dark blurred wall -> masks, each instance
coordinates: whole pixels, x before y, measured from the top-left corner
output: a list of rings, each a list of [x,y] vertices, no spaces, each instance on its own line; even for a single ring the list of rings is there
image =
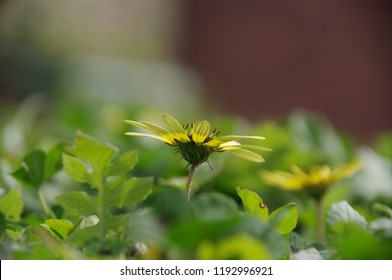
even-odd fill
[[[242,115],[251,119],[283,116],[296,108],[304,108],[323,113],[340,129],[363,138],[368,138],[379,132],[392,128],[392,1],[342,0],[317,1],[311,0],[239,1],[229,0],[207,1],[189,1],[186,10],[186,29],[184,33],[184,55],[186,62],[198,71],[206,82],[211,94],[213,103],[226,111]]]

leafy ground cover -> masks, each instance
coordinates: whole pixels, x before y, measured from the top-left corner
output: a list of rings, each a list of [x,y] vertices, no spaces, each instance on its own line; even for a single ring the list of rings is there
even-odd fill
[[[232,117],[206,114],[194,119],[178,117],[184,124],[206,119],[225,135],[259,135],[266,138],[262,144],[274,151],[257,151],[266,161],[259,163],[235,157],[217,148],[207,159],[197,163],[197,169],[192,179],[192,194],[189,200],[185,192],[190,168],[185,160],[165,143],[149,139],[124,136],[125,132],[136,131],[122,120],[157,120],[162,113],[148,108],[68,104],[66,110],[55,102],[50,109],[35,111],[36,104],[26,103],[17,109],[5,111],[1,118],[0,213],[0,259],[392,259],[392,138],[390,134],[383,134],[365,145],[337,131],[321,116],[307,112],[295,112],[281,120],[263,120],[254,124]],[[252,145],[259,145],[259,139],[249,139]],[[206,123],[199,123],[198,130],[205,130]]]

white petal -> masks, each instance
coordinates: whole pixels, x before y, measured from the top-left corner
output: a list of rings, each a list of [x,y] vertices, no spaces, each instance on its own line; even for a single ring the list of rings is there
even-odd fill
[[[169,140],[163,137],[155,135],[143,133],[133,132],[128,132],[124,134],[130,136],[140,136],[152,138],[158,140],[159,140],[166,143],[170,145],[175,145],[175,142]]]
[[[265,140],[265,137],[259,136],[253,136],[237,135],[225,135],[227,136],[223,136],[217,137],[220,139],[224,141],[228,141],[242,139],[250,139]]]
[[[260,163],[265,161],[261,156],[251,151],[242,149],[232,149],[234,150],[229,150],[227,151],[237,156],[251,161],[258,162]]]
[[[224,142],[219,145],[218,149],[221,150],[228,150],[239,149],[241,148],[241,144],[235,141],[227,141],[229,142]]]

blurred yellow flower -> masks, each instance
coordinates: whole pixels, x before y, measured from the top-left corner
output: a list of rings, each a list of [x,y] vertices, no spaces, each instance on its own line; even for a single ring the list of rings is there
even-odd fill
[[[265,138],[261,136],[244,136],[236,135],[218,136],[216,129],[211,132],[211,127],[209,122],[204,120],[184,126],[171,116],[164,113],[163,118],[171,130],[168,130],[150,123],[125,120],[126,123],[149,131],[155,134],[140,133],[138,132],[127,132],[126,135],[133,136],[140,136],[152,138],[163,142],[178,149],[184,159],[191,165],[198,165],[208,160],[209,156],[213,153],[227,151],[239,157],[256,162],[263,162],[264,160],[260,155],[250,150],[255,150],[270,151],[270,149],[263,147],[251,145],[242,145],[237,141],[241,139],[251,139],[264,140]]]
[[[332,167],[325,165],[314,165],[309,168],[307,172],[302,171],[299,167],[295,166],[291,167],[291,172],[279,171],[269,171],[263,170],[260,174],[263,179],[267,184],[279,187],[283,189],[296,191],[313,188],[320,188],[324,189],[339,180],[352,175],[362,167],[360,160],[353,160],[352,162],[338,166]]]
[[[299,191],[304,191],[316,200],[317,234],[318,240],[321,244],[325,242],[325,228],[323,212],[322,198],[329,186],[338,181],[344,178],[351,176],[362,167],[362,163],[358,160],[354,160],[348,163],[332,167],[325,165],[314,165],[309,168],[307,172],[302,171],[299,167],[292,165],[291,172],[279,171],[268,171],[264,170],[259,173],[267,184],[279,187],[286,190]]]

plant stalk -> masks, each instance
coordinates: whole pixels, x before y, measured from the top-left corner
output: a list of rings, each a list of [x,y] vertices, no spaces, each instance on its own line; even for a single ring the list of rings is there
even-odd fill
[[[325,244],[326,241],[325,230],[324,211],[323,206],[322,199],[318,199],[316,202],[316,212],[317,218],[316,216],[317,222],[317,239],[319,243],[324,244]]]
[[[55,218],[55,214],[53,212],[50,208],[47,202],[41,189],[39,189],[38,192],[38,196],[42,207],[47,217],[47,218],[52,219],[50,218]]]
[[[185,189],[187,196],[189,202],[190,200],[191,192],[193,177],[196,169],[198,165],[194,164],[190,166],[190,169],[189,174],[186,185],[186,189]]]
[[[107,215],[107,211],[105,203],[105,199],[106,193],[105,194],[106,186],[103,182],[104,181],[100,181],[99,185],[97,186],[98,190],[98,210],[99,222],[100,232],[100,236],[103,240],[105,238],[106,232]]]

